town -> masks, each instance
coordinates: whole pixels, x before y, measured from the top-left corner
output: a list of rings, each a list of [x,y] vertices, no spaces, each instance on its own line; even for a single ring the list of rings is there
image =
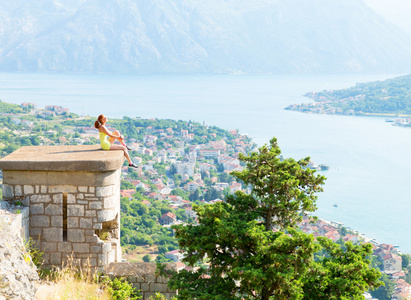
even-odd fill
[[[196,223],[197,214],[193,209],[193,204],[201,205],[222,202],[227,195],[240,191],[251,193],[250,188],[229,174],[233,171],[242,171],[245,165],[239,160],[240,154],[247,154],[257,147],[249,137],[235,130],[224,130],[202,123],[137,118],[126,120],[111,120],[108,129],[112,130],[120,128],[127,138],[127,143],[131,149],[131,158],[138,168],[122,167],[121,194],[122,212],[125,218],[121,226],[122,244],[126,259],[152,261],[174,261],[179,269],[187,268],[181,261],[185,254],[172,243],[167,247],[165,242],[160,246],[155,244],[155,228],[165,228],[165,235],[172,239],[173,234],[171,226],[188,222]],[[38,109],[35,103],[24,103],[20,106],[12,106],[10,110],[2,113],[0,117],[2,124],[2,157],[24,145],[51,145],[98,144],[97,130],[92,126],[94,119],[90,117],[80,117],[59,106],[47,106],[43,109]],[[409,299],[411,295],[411,287],[408,272],[409,256],[401,253],[394,245],[381,244],[345,227],[339,223],[305,217],[297,226],[305,233],[311,234],[315,237],[324,236],[335,242],[369,243],[373,245],[375,259],[377,266],[395,282],[394,296],[398,299]],[[132,230],[144,227],[152,229],[151,236],[138,242],[131,235]],[[130,207],[132,203],[137,203],[143,212],[139,214],[129,215]],[[129,226],[129,220],[140,217],[145,218],[137,227]],[[157,225],[148,225],[150,220]],[[132,129],[127,130],[130,124]],[[311,107],[319,105],[315,103]]]

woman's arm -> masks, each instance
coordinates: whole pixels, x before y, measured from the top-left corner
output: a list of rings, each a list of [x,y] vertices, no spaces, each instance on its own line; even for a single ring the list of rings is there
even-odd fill
[[[118,135],[114,135],[104,126],[106,125],[102,125],[100,128],[100,130],[110,137],[111,138],[119,138],[122,136]]]

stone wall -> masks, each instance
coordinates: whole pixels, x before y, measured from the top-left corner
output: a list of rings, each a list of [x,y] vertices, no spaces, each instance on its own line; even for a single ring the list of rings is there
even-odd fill
[[[29,235],[38,244],[39,250],[43,252],[44,267],[61,266],[68,263],[76,265],[96,267],[100,269],[112,262],[121,262],[120,231],[120,187],[121,169],[124,159],[123,151],[104,151],[92,146],[48,146],[46,147],[23,147],[0,161],[0,166],[3,170],[3,199],[11,204],[21,202],[23,206],[29,208]]]
[[[30,235],[44,253],[44,267],[50,267],[54,265],[59,266],[68,262],[68,259],[76,265],[89,265],[95,267],[102,267],[112,262],[121,261],[121,249],[119,239],[120,207],[119,182],[112,185],[100,187],[61,185],[54,186],[40,185],[17,185],[3,184],[3,199],[10,202],[20,201],[30,208]],[[102,229],[108,222],[112,227]],[[63,214],[66,208],[66,215]],[[104,237],[104,241],[100,237]]]
[[[167,286],[167,279],[160,276],[156,276],[156,263],[133,262],[135,263],[127,262],[122,262],[120,263],[112,263],[104,269],[103,273],[112,277],[124,278],[131,283],[136,290],[141,292],[143,300],[147,300],[151,296],[158,292],[164,295],[166,299],[170,299],[177,294],[177,291],[169,289]],[[175,264],[169,262],[168,267],[171,268],[176,268]]]

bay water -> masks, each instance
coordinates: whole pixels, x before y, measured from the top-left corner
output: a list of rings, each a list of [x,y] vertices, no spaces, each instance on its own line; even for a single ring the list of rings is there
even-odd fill
[[[254,75],[198,75],[188,76],[166,75],[162,76],[55,74],[0,74],[0,100],[11,103],[34,102],[40,107],[53,104],[63,106],[78,114],[96,116],[104,114],[110,118],[133,117],[191,120],[228,129],[237,129],[250,135],[258,145],[267,144],[272,137],[277,137],[283,156],[298,159],[309,156],[318,164],[327,164],[331,169],[320,173],[327,177],[323,193],[319,194],[316,215],[322,219],[340,222],[379,242],[399,245],[401,251],[411,254],[411,224],[410,220],[411,206],[411,128],[394,127],[383,118],[306,114],[283,109],[290,104],[312,101],[302,96],[307,92],[346,88],[358,83],[384,79],[395,76],[384,74],[362,75]]]

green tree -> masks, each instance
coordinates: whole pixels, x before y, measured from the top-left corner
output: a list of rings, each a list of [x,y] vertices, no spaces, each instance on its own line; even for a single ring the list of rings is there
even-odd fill
[[[406,254],[401,254],[402,262],[402,267],[403,269],[407,269],[410,263],[410,255]]]
[[[194,192],[189,195],[189,200],[192,201],[198,200],[200,198],[200,194],[199,189],[196,189]]]
[[[391,300],[395,286],[395,283],[389,278],[387,274],[383,273],[381,277],[381,279],[384,284],[377,289],[373,291],[371,291],[371,295],[376,298],[380,300]]]
[[[146,254],[148,255],[143,256],[143,258],[142,258],[144,262],[150,262],[151,260],[151,259],[150,255]]]
[[[367,257],[371,252],[370,246],[354,246],[348,243],[344,249],[325,239],[320,239],[319,243],[314,242],[314,237],[293,228],[302,215],[315,210],[316,192],[321,191],[324,177],[315,175],[315,172],[305,167],[309,163],[309,158],[298,161],[291,159],[282,160],[276,139],[272,139],[269,146],[265,145],[249,156],[240,156],[240,160],[247,162],[247,169],[233,174],[247,184],[251,184],[253,188],[252,194],[248,195],[240,191],[227,197],[226,202],[219,202],[213,205],[193,206],[198,215],[198,225],[178,225],[173,227],[181,249],[187,253],[183,261],[191,267],[208,260],[209,268],[178,272],[166,271],[164,267],[159,266],[161,273],[170,275],[169,286],[179,291],[178,299],[352,299],[360,299],[363,292],[378,285],[379,271],[370,268]],[[321,248],[329,257],[315,261],[314,256]],[[337,298],[333,294],[337,288],[340,290]],[[321,276],[325,276],[327,280],[322,280]]]
[[[121,184],[120,188],[123,190],[124,189],[135,189],[135,187],[132,183],[128,181],[123,180],[122,179]]]

